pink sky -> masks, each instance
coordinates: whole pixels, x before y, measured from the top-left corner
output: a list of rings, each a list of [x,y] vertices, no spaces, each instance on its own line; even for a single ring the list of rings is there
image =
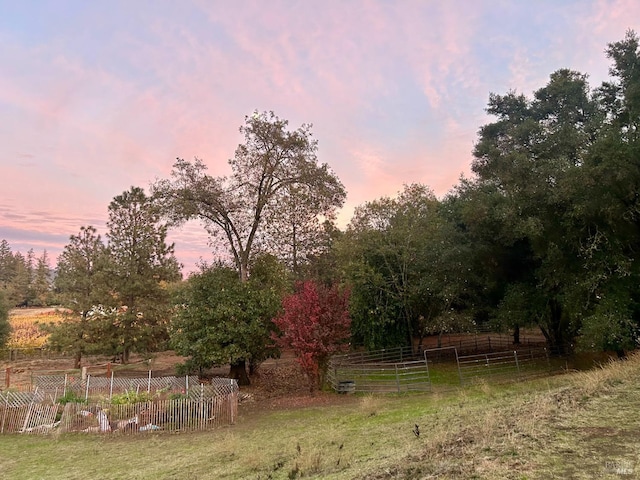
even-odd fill
[[[14,251],[47,250],[53,259],[82,225],[95,225],[103,235],[109,201],[133,185],[147,187],[155,178],[167,176],[176,157],[204,159],[212,174],[228,174],[227,162],[242,139],[237,129],[252,110],[272,110],[294,127],[310,122],[319,144],[319,161],[328,163],[346,186],[348,199],[339,219],[344,228],[356,206],[384,195],[393,195],[409,182],[429,184],[438,196],[446,194],[469,169],[477,129],[488,120],[483,111],[490,92],[504,93],[511,89],[528,94],[544,85],[550,73],[565,66],[588,74],[594,87],[607,77],[608,64],[603,49],[640,23],[640,2],[630,0],[592,1],[373,1],[273,2],[225,1],[52,1],[6,3],[0,16],[0,217],[0,239],[7,239]],[[212,259],[204,231],[196,224],[171,233],[179,259],[190,272],[199,258]]]

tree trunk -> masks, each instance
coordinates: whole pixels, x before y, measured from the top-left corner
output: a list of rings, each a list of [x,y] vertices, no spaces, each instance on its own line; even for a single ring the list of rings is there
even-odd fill
[[[76,351],[74,359],[74,369],[80,369],[81,365],[82,352],[79,350],[77,351]]]
[[[240,359],[230,365],[230,370],[229,377],[237,380],[239,385],[250,385],[250,381],[246,369],[246,359]]]

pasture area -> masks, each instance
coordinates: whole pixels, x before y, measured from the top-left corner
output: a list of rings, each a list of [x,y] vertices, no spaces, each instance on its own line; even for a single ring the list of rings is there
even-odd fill
[[[514,479],[605,479],[638,478],[640,471],[640,356],[636,355],[626,361],[610,363],[601,368],[514,383],[484,383],[442,392],[376,395],[366,394],[342,395],[322,391],[314,397],[294,395],[241,404],[236,425],[205,432],[177,434],[153,433],[147,436],[92,436],[81,434],[65,434],[51,437],[15,435],[0,437],[0,466],[4,479],[91,479],[290,479],[294,478],[347,479],[439,478]]]
[[[42,347],[46,341],[47,335],[40,331],[38,324],[56,323],[62,320],[63,313],[54,308],[15,308],[10,311],[9,321],[12,329],[7,345],[11,349],[29,349]]]

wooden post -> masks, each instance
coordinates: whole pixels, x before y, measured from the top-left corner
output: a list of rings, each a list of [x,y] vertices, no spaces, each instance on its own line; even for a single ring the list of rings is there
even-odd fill
[[[111,377],[111,362],[108,362],[107,365],[106,377],[108,378]]]
[[[10,381],[11,371],[11,367],[7,367],[6,369],[5,382],[7,390],[9,387],[10,389]]]

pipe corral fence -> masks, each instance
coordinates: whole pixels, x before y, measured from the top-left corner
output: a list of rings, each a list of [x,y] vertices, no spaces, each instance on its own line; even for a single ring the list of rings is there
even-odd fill
[[[19,433],[28,434],[33,433],[46,434],[55,432],[114,433],[128,434],[159,431],[175,432],[205,430],[235,423],[238,409],[238,386],[235,380],[215,377],[209,384],[198,383],[197,377],[157,377],[151,383],[149,378],[125,379],[129,386],[136,385],[134,390],[125,390],[120,393],[114,393],[114,382],[98,382],[93,378],[93,387],[89,378],[83,383],[76,383],[67,377],[52,376],[53,378],[40,377],[33,392],[0,392],[0,434]],[[63,403],[70,395],[75,401]],[[84,396],[77,392],[82,390]]]
[[[380,393],[397,393],[415,391],[431,391],[434,386],[442,387],[465,386],[481,381],[514,381],[549,374],[552,369],[549,353],[546,347],[529,345],[514,349],[461,355],[457,346],[449,346],[424,349],[420,348],[403,347],[365,352],[357,352],[333,356],[330,360],[327,372],[327,380],[331,387],[339,393],[371,392]]]

